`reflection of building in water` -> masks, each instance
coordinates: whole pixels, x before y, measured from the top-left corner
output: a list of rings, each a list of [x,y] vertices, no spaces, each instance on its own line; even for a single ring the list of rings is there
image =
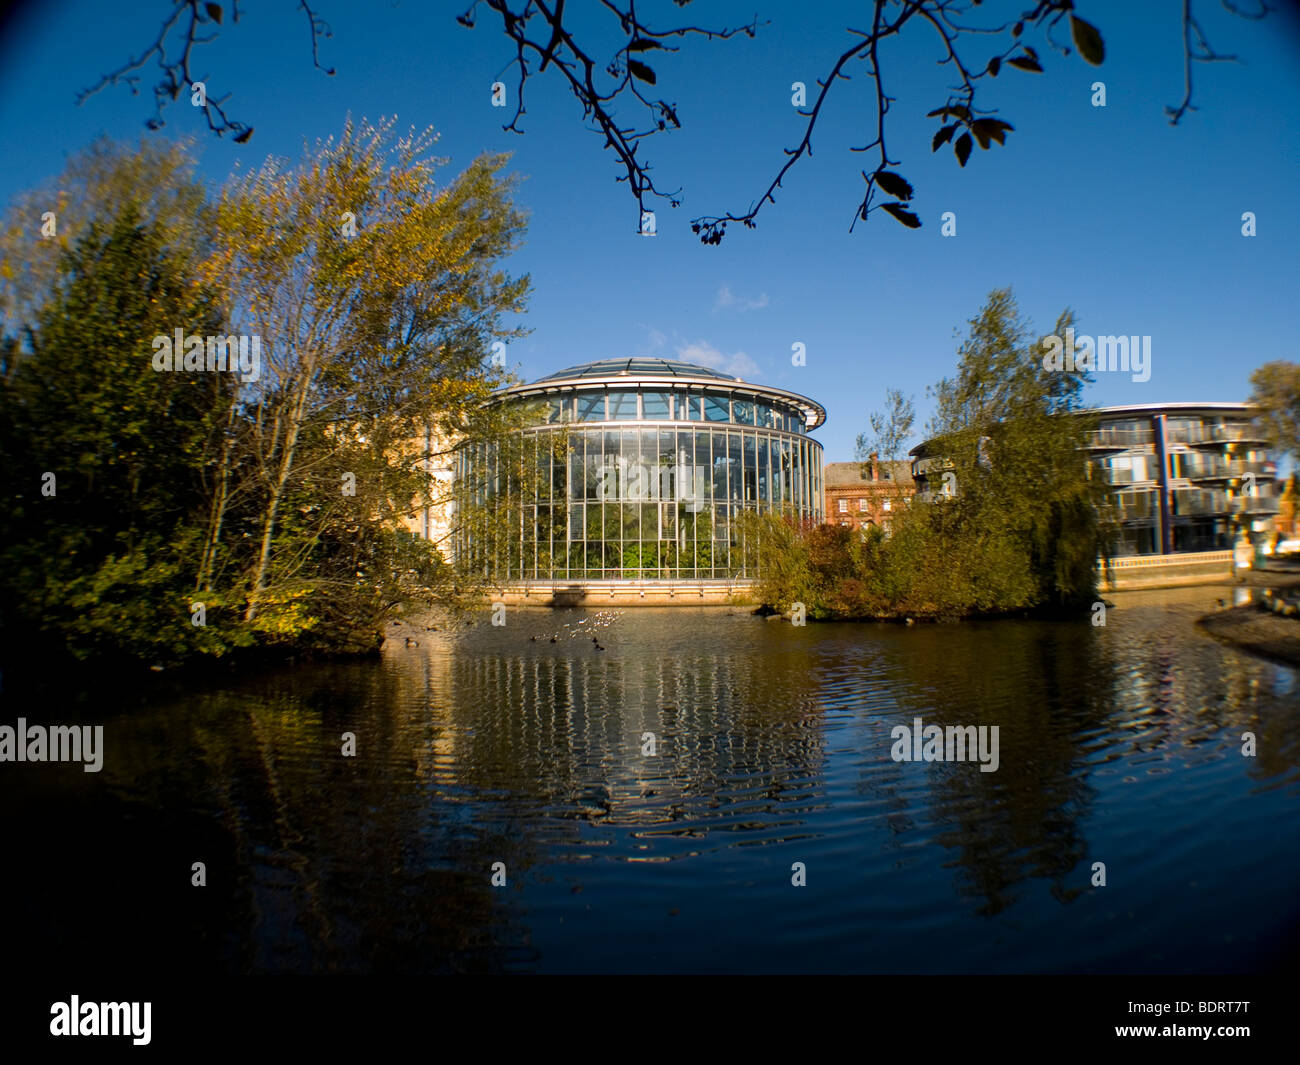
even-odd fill
[[[752,384],[701,366],[652,357],[586,363],[501,392],[496,400],[531,408],[530,423],[521,431],[523,454],[518,460],[539,472],[534,479],[513,477],[501,446],[485,444],[462,448],[455,476],[463,513],[474,507],[508,515],[508,521],[490,525],[465,521],[457,537],[457,556],[481,569],[491,582],[517,593],[548,595],[563,589],[580,598],[598,584],[602,593],[683,601],[688,594],[697,600],[716,585],[750,581],[737,518],[744,512],[778,512],[803,521],[822,518],[822,446],[806,434],[825,421],[825,408],[804,396],[769,386]]]
[[[668,826],[679,821],[699,822],[687,835],[707,835],[708,826],[753,803],[803,788],[824,767],[825,755],[822,731],[815,726],[825,710],[798,680],[802,668],[779,677],[759,676],[728,654],[708,654],[692,660],[588,658],[584,655],[509,656],[458,654],[427,667],[431,733],[415,750],[416,774],[433,782],[441,793],[491,793],[556,804],[565,818],[620,825]],[[648,733],[654,736],[654,755],[646,754]]]

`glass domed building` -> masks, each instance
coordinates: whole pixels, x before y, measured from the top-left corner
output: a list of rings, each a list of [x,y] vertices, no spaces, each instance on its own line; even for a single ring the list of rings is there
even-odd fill
[[[458,511],[492,515],[492,520],[461,523],[455,553],[499,587],[529,596],[546,588],[580,591],[598,583],[612,597],[620,590],[644,599],[648,590],[673,595],[698,594],[750,580],[737,519],[744,511],[781,513],[805,521],[823,517],[822,448],[807,434],[825,421],[825,408],[810,399],[782,389],[753,384],[702,366],[658,358],[624,358],[582,364],[497,393],[492,402],[517,405],[522,418],[506,440],[462,446],[457,460]]]

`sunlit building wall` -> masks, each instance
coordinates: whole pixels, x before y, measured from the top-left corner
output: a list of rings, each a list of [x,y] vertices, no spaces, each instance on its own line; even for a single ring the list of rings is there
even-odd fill
[[[449,438],[428,430],[418,441],[420,467],[430,478],[431,505],[417,507],[403,522],[406,531],[413,536],[431,541],[447,558],[451,555],[455,508],[454,483],[456,450],[454,442]]]

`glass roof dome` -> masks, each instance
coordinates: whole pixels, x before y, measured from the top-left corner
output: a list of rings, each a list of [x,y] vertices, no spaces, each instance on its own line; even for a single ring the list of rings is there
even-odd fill
[[[585,363],[561,370],[538,379],[537,383],[552,381],[624,375],[633,376],[637,375],[698,377],[707,377],[732,382],[740,379],[714,369],[682,361],[659,358],[633,358],[607,359]]]
[[[669,389],[674,392],[683,389],[697,393],[714,393],[727,405],[735,395],[739,402],[775,403],[797,409],[805,420],[807,429],[815,429],[826,421],[826,410],[821,404],[797,393],[773,386],[749,382],[716,369],[684,361],[655,357],[628,357],[591,361],[557,371],[532,381],[506,386],[494,393],[494,399],[527,399],[535,397],[553,397],[563,393],[607,391],[611,396],[616,390],[638,394],[645,388]]]

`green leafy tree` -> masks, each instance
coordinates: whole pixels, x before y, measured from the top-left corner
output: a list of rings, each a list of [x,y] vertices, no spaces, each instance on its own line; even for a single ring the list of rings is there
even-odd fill
[[[1285,360],[1276,360],[1261,364],[1250,376],[1252,391],[1248,401],[1257,407],[1256,422],[1264,431],[1272,447],[1280,454],[1300,457],[1300,364]]]
[[[56,284],[64,275],[61,258],[93,224],[108,228],[126,205],[135,205],[172,259],[191,264],[203,254],[211,232],[205,191],[195,177],[196,163],[188,141],[171,142],[150,138],[131,148],[103,137],[71,156],[62,173],[18,194],[8,206],[0,230],[0,321],[6,334],[16,339],[23,350],[30,351],[30,335]]]
[[[512,205],[502,156],[482,157],[448,183],[436,183],[426,137],[393,138],[390,124],[350,126],[291,168],[274,163],[231,184],[212,208],[189,179],[184,150],[128,150],[101,145],[78,159],[58,187],[79,189],[58,246],[11,225],[0,245],[7,329],[0,341],[0,459],[5,469],[3,622],[39,643],[53,634],[76,655],[164,663],[256,645],[344,652],[374,648],[384,614],[416,599],[452,598],[470,587],[433,545],[408,535],[405,522],[442,492],[429,470],[431,451],[506,437],[501,406],[487,401],[504,378],[485,359],[492,341],[519,335],[502,317],[523,310],[529,283],[500,269],[522,235],[523,218]],[[154,371],[154,336],[172,338],[178,328],[188,336],[255,336],[261,344],[260,374]],[[9,217],[22,221],[44,194],[23,197]],[[47,471],[58,489],[41,494]],[[536,480],[536,462],[517,475]]]
[[[874,412],[870,415],[871,434],[859,434],[856,441],[856,460],[866,463],[873,454],[883,460],[892,462],[901,459],[906,441],[911,437],[915,420],[915,409],[912,397],[905,397],[899,389],[888,389],[886,393],[886,405],[884,411]]]
[[[204,471],[220,433],[220,414],[229,401],[230,377],[214,374],[157,373],[152,365],[154,335],[169,336],[179,322],[196,332],[216,329],[218,318],[213,294],[191,284],[161,228],[144,220],[140,204],[127,203],[107,229],[92,221],[61,259],[58,274],[29,334],[34,350],[19,361],[0,395],[0,447],[9,485],[3,516],[3,615],[12,639],[37,643],[50,640],[77,657],[142,658],[172,662],[196,653],[221,653],[242,641],[219,595],[202,598],[202,615],[193,613],[192,577],[205,497]]]
[[[833,526],[801,528],[775,515],[746,517],[742,526],[764,602],[785,611],[794,602],[804,602],[811,617],[949,617],[1046,607],[1073,607],[1093,601],[1097,560],[1107,552],[1105,487],[1090,476],[1083,444],[1091,423],[1080,401],[1086,373],[1058,373],[1044,367],[1042,337],[1032,341],[1009,290],[995,290],[974,320],[959,351],[956,373],[932,388],[937,400],[925,457],[933,464],[929,476],[954,485],[955,492],[917,500],[898,510],[888,539],[877,529],[861,535]],[[878,439],[893,425],[908,424],[901,395],[890,396],[894,416],[881,415],[873,427]],[[1056,321],[1058,336],[1074,323],[1068,311]]]
[[[1083,445],[1092,422],[1082,415],[1082,389],[1090,379],[1085,370],[1058,371],[1045,368],[1043,337],[1031,342],[1009,288],[992,291],[960,349],[957,373],[933,388],[938,407],[929,427],[930,447],[949,460],[957,488],[957,498],[934,505],[954,512],[939,519],[957,537],[958,567],[972,565],[971,578],[990,604],[1024,598],[1023,605],[1066,604],[1092,599],[1094,564],[1105,543],[1100,516],[1104,507],[1104,487],[1090,477]],[[1058,317],[1053,336],[1062,337],[1075,321],[1068,310]],[[989,566],[987,579],[979,578],[980,566]]]
[[[407,461],[406,446],[434,429],[442,438],[472,435],[494,381],[484,362],[490,340],[518,335],[500,319],[524,308],[529,280],[510,278],[499,262],[518,246],[525,220],[510,202],[511,180],[501,177],[504,156],[483,156],[445,187],[439,187],[428,133],[395,138],[391,121],[373,125],[348,123],[340,137],[320,143],[294,167],[275,161],[229,184],[216,208],[220,243],[207,270],[233,296],[227,313],[239,330],[262,338],[262,374],[250,387],[247,473],[240,485],[254,509],[254,552],[248,561],[245,619],[269,635],[290,638],[308,623],[302,599],[334,594],[314,573],[310,551],[341,511],[338,486],[315,481],[314,470],[335,466],[338,450],[351,448],[359,461],[371,456],[367,477],[385,493],[363,517],[356,502],[351,520],[389,534],[394,513],[411,505],[410,482],[394,474]],[[384,600],[378,595],[363,617],[376,618]]]

